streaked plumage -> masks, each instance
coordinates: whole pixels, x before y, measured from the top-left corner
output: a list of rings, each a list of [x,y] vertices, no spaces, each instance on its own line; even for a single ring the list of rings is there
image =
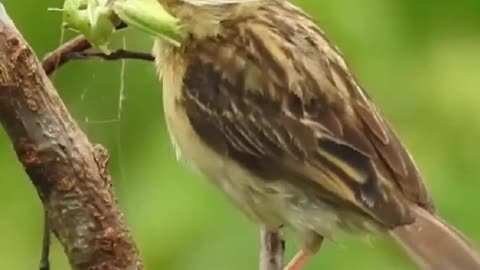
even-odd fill
[[[192,167],[203,173],[217,185],[254,221],[272,228],[284,225],[293,229],[303,241],[306,248],[323,237],[333,235],[339,231],[366,231],[402,228],[425,216],[434,217],[434,207],[412,159],[349,70],[343,58],[312,19],[298,8],[283,0],[247,1],[236,3],[226,0],[209,1],[193,0],[160,0],[176,16],[182,20],[186,38],[183,47],[175,48],[158,41],[154,49],[160,73],[164,81],[164,104],[168,127],[178,155]],[[480,265],[478,259],[468,251],[463,257],[471,267]],[[457,233],[450,233],[451,237],[457,237]]]

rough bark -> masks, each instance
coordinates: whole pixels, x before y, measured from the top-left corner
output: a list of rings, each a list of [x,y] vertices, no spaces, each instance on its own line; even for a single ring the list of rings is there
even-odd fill
[[[108,172],[108,155],[106,150],[98,145],[92,145],[69,114],[34,53],[17,30],[0,4],[0,121],[10,138],[19,159],[37,190],[48,214],[48,221],[52,230],[62,244],[73,270],[124,270],[144,269],[136,247],[126,226],[113,192],[111,178]]]

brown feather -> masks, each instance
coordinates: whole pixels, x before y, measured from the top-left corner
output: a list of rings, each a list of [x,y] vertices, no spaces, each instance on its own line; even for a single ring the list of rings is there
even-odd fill
[[[421,208],[415,207],[416,222],[410,225],[401,226],[391,231],[390,234],[423,269],[428,270],[450,270],[454,269],[469,270],[476,270],[480,269],[480,255],[462,234],[435,215],[428,212]]]
[[[246,162],[248,156],[257,159],[271,159],[271,166],[280,166],[284,160],[292,159],[312,164],[319,175],[321,170],[337,184],[327,189],[341,197],[343,192],[348,189],[354,194],[350,202],[379,222],[389,227],[413,221],[407,206],[409,199],[426,206],[431,202],[415,200],[429,198],[425,195],[415,195],[416,191],[426,193],[420,178],[410,178],[417,177],[416,168],[412,165],[407,168],[416,172],[406,173],[407,164],[413,164],[408,155],[402,155],[403,148],[396,138],[384,124],[380,116],[364,95],[357,83],[350,75],[342,58],[316,27],[309,17],[295,13],[295,20],[287,24],[278,22],[279,8],[283,8],[282,21],[288,20],[292,6],[279,6],[279,2],[261,5],[257,17],[250,17],[246,22],[240,17],[237,23],[229,22],[218,35],[201,39],[192,39],[184,49],[189,58],[189,62],[184,79],[183,102],[188,115],[205,115],[189,118],[193,126],[214,126],[223,137],[230,158],[241,157],[243,163],[254,164],[253,160]],[[310,180],[319,185],[330,185],[321,177],[310,174]],[[401,185],[405,180],[408,186],[416,186],[415,191],[392,188]],[[271,22],[276,20],[280,27],[272,27]],[[295,183],[299,179],[286,179]],[[210,143],[218,140],[204,139]],[[205,125],[198,122],[210,122]],[[242,32],[242,39],[237,37]]]

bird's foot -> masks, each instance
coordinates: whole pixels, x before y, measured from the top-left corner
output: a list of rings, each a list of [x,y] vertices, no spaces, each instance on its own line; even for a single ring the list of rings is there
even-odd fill
[[[311,255],[307,255],[302,249],[301,251],[299,251],[284,269],[285,270],[301,270],[305,265],[308,261],[310,259]]]
[[[284,269],[285,270],[300,270],[304,268],[304,267],[311,258],[319,252],[321,245],[323,241],[323,237],[317,235],[317,236],[313,237],[307,241],[305,243],[304,248],[299,251]]]

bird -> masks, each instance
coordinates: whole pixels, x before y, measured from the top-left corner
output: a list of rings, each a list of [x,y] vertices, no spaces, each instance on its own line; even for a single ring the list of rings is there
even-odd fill
[[[163,81],[163,106],[168,131],[178,159],[210,180],[247,217],[264,228],[279,230],[285,227],[292,231],[299,242],[299,250],[287,266],[285,270],[300,270],[319,251],[324,239],[330,239],[341,233],[365,234],[378,233],[388,235],[411,256],[421,269],[449,270],[453,269],[480,270],[480,256],[469,239],[439,216],[413,159],[395,132],[354,75],[341,52],[330,40],[314,19],[299,7],[286,0],[158,0],[165,9],[180,21],[183,40],[180,46],[174,46],[160,39],[156,40],[152,50],[159,76]]]

